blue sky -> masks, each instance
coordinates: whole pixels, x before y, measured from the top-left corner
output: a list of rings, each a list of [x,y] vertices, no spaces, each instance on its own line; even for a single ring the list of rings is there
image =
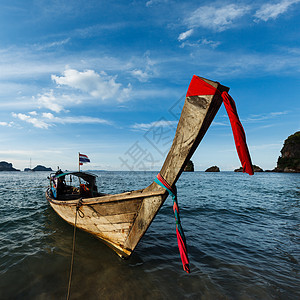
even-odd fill
[[[258,1],[177,1],[161,0],[139,1],[46,1],[42,0],[24,1],[0,1],[0,139],[0,160],[11,162],[16,168],[23,169],[28,166],[31,157],[33,166],[38,164],[72,170],[77,168],[78,152],[86,153],[92,161],[82,169],[131,170],[159,170],[174,135],[179,112],[190,81],[194,74],[220,82],[230,88],[230,93],[236,102],[240,118],[244,126],[253,163],[267,170],[275,167],[284,139],[299,129],[300,61],[300,0]],[[223,106],[193,157],[197,171],[217,164],[222,170],[232,170],[240,166],[235,149],[231,131],[224,107]]]

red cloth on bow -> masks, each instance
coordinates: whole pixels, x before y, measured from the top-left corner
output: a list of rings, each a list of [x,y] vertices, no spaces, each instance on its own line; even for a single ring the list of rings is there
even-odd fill
[[[230,95],[225,91],[220,95],[222,96],[224,105],[230,120],[236,147],[239,158],[242,164],[243,171],[250,175],[254,174],[249,151],[246,142],[246,138],[244,130],[238,116],[236,106],[234,101]]]
[[[204,95],[213,95],[217,92],[222,97],[224,105],[228,115],[230,122],[233,134],[238,155],[242,165],[243,171],[250,175],[254,174],[249,151],[246,142],[246,138],[244,130],[242,125],[239,119],[235,103],[231,96],[225,91],[221,93],[220,91],[211,85],[200,78],[198,76],[194,75],[192,79],[187,92],[186,97]]]

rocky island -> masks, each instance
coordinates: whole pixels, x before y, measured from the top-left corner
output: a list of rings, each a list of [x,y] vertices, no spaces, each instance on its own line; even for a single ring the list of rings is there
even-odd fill
[[[213,166],[205,170],[205,172],[220,172],[220,170],[218,166]]]
[[[53,171],[51,167],[48,167],[48,168],[44,166],[40,165],[37,165],[36,167],[31,170],[34,171],[46,171],[50,172]]]
[[[20,171],[20,170],[13,168],[12,163],[4,162],[6,161],[1,161],[0,164],[0,171]]]
[[[263,169],[256,165],[253,165],[253,171],[256,172],[263,172]],[[243,168],[241,167],[239,168],[234,170],[234,172],[243,172]]]
[[[194,165],[192,161],[190,159],[189,161],[184,169],[184,172],[194,172]]]
[[[279,156],[277,163],[277,167],[272,171],[277,172],[285,172],[300,173],[300,131],[298,131],[288,137],[285,141],[283,147],[280,152],[281,152],[281,156]]]

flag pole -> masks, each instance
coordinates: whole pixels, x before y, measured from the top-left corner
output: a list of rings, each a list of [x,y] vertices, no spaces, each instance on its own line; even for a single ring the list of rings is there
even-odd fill
[[[80,152],[78,152],[78,161],[79,171],[80,173]]]
[[[78,161],[79,173],[80,171],[80,152],[78,152]],[[79,178],[79,185],[81,185],[81,180],[79,176],[78,180]]]

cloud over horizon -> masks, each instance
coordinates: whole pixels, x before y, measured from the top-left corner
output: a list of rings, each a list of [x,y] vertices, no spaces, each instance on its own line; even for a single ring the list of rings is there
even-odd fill
[[[136,123],[130,127],[133,129],[140,130],[149,130],[150,128],[161,127],[172,127],[172,128],[177,125],[178,121],[161,120],[157,120],[159,121],[156,121],[148,123]]]
[[[50,113],[34,114],[34,118],[31,112],[28,112],[28,114],[20,113],[14,113],[13,111],[12,116],[15,118],[25,122],[31,124],[35,127],[41,129],[47,129],[52,126],[56,124],[96,124],[113,125],[113,122],[104,119],[88,116],[71,116],[57,117]],[[9,126],[9,124],[3,124],[7,122],[0,122],[0,125],[5,126]]]
[[[221,32],[233,26],[234,25],[234,21],[248,13],[250,8],[246,5],[229,4],[216,8],[214,5],[210,6],[201,6],[193,12],[189,17],[185,19],[185,23],[191,28],[203,27],[206,28]]]
[[[202,27],[208,29],[218,32],[224,31],[239,25],[238,20],[247,15],[251,18],[251,22],[267,21],[274,19],[287,12],[293,4],[300,3],[300,0],[281,0],[276,3],[273,2],[265,3],[259,7],[255,2],[251,4],[241,3],[237,4],[233,3],[224,4],[223,6],[209,5],[202,5],[195,10],[185,18],[183,24],[189,29],[179,34],[178,41],[182,41],[190,37],[195,34],[195,29]]]
[[[102,71],[100,73],[97,73],[93,70],[88,70],[81,72],[74,69],[69,68],[64,71],[62,76],[51,75],[51,79],[57,84],[61,86],[66,86],[87,93],[93,97],[101,100],[105,100],[114,98],[118,102],[122,102],[128,98],[131,90],[131,84],[124,88],[121,83],[116,83],[117,76],[109,76],[106,72]]]
[[[269,3],[263,4],[261,8],[257,10],[254,16],[257,20],[267,21],[270,19],[275,19],[280,15],[284,13],[289,9],[292,4],[295,4],[300,2],[300,0],[283,0],[276,3]]]

